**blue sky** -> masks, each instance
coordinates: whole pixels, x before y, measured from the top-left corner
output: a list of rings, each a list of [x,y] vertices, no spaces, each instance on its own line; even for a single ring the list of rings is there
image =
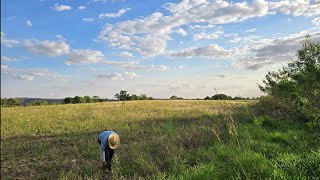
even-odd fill
[[[295,58],[295,53],[308,33],[316,41],[320,40],[320,0],[263,1],[231,1],[191,0],[173,1],[93,0],[85,1],[63,0],[2,0],[1,5],[1,97],[27,97],[60,98],[79,95],[99,96],[105,98],[114,98],[114,94],[124,89],[133,94],[145,94],[158,98],[167,98],[173,95],[181,96],[185,98],[203,98],[207,95],[211,96],[217,92],[235,96],[253,97],[262,95],[256,84],[261,83],[267,71],[277,70]]]

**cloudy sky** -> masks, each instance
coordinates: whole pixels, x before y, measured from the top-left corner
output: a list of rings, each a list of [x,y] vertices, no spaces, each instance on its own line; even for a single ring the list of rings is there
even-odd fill
[[[208,95],[212,96],[216,92],[236,96],[252,97],[262,95],[256,85],[261,83],[267,71],[277,70],[295,58],[295,53],[308,33],[315,40],[320,40],[320,0],[250,1],[174,0],[170,1],[162,0],[153,1],[147,0],[90,0],[86,1],[64,0],[1,0],[1,97],[27,97],[60,98],[79,95],[99,96],[105,98],[111,98],[122,89],[135,94],[145,94],[158,98],[167,98],[173,95],[181,96],[185,98],[203,98]]]

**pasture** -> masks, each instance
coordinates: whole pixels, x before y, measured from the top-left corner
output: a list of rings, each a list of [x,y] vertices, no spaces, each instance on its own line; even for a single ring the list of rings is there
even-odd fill
[[[145,101],[113,102],[80,104],[1,108],[1,179],[8,179],[233,179],[262,179],[313,178],[319,177],[320,169],[320,149],[318,132],[310,130],[308,125],[254,116],[247,108],[254,103],[250,101],[227,101],[183,100],[179,101],[161,100]],[[97,139],[98,134],[104,129],[111,129],[120,134],[121,144],[116,153],[113,164],[113,174],[109,173],[101,169]]]

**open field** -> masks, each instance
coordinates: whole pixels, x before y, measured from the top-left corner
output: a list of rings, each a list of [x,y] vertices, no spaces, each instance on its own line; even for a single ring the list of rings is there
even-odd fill
[[[39,179],[44,178],[77,179],[81,178],[92,179],[104,179],[108,178],[121,179],[229,179],[233,178],[254,179],[264,179],[313,178],[320,177],[320,139],[319,132],[310,129],[305,124],[277,121],[263,117],[255,118],[246,107],[252,102],[248,101],[184,101],[146,101],[114,102],[86,104],[1,108],[1,179]],[[105,172],[101,169],[99,159],[99,148],[96,138],[103,129],[112,129],[119,133],[121,140],[121,146],[117,149],[114,161],[113,174]]]

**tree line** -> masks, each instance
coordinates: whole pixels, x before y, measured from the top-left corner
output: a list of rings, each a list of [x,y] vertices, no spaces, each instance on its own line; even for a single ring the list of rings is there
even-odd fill
[[[225,94],[216,94],[212,96],[211,97],[207,96],[203,99],[206,100],[245,100],[258,99],[256,98],[242,97],[238,96],[232,97]]]
[[[71,104],[86,103],[90,103],[103,102],[108,100],[106,99],[102,99],[98,96],[92,96],[94,97],[87,96],[81,97],[83,96],[77,96],[73,97],[68,97],[64,98],[63,103],[66,104]]]
[[[24,98],[1,98],[1,107],[7,107],[24,106],[39,106],[44,105],[61,104],[56,102],[51,102],[44,100],[40,100],[42,99],[28,101]]]
[[[60,101],[55,101],[51,102],[47,100],[38,99],[34,98],[2,98],[1,101],[1,107],[27,106],[39,106],[43,105],[62,104],[70,104],[89,103],[93,103],[111,101],[115,101],[115,99],[104,99],[97,96],[90,97],[90,96],[76,96],[72,97],[67,97],[62,100],[61,98]],[[121,90],[120,92],[115,94],[114,97],[119,101],[125,101],[146,100],[154,100],[156,99],[152,97],[145,94],[135,95],[137,94],[130,94],[125,90]],[[225,94],[216,94],[212,96],[211,97],[207,96],[203,99],[206,100],[247,100],[251,98],[246,98],[235,96],[237,97],[232,98],[232,97]],[[173,100],[182,100],[185,98],[174,95],[173,95],[168,99]],[[196,98],[198,99],[193,99],[196,100],[200,100],[200,98]]]

